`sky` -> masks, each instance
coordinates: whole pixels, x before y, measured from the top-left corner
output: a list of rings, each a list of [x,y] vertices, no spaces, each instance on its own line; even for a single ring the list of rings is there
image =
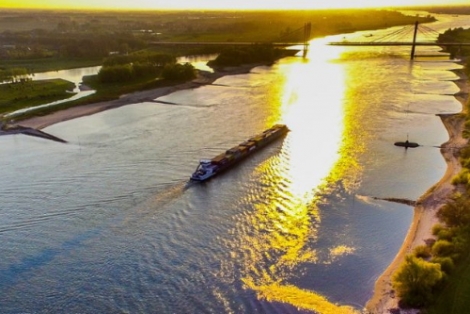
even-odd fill
[[[151,9],[159,10],[182,9],[293,9],[314,9],[337,8],[358,8],[381,7],[406,6],[435,5],[468,5],[470,0],[172,0],[77,0],[0,0],[0,8],[55,8],[78,9]]]

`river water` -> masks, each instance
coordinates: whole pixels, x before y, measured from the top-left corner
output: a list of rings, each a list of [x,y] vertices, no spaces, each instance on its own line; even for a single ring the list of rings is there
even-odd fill
[[[344,36],[313,40],[308,58],[288,57],[271,66],[256,67],[248,74],[223,77],[210,86],[177,92],[158,99],[176,104],[140,103],[50,126],[44,130],[70,142],[65,144],[19,135],[0,137],[0,244],[2,255],[0,262],[0,313],[203,313],[339,313],[348,305],[360,311],[372,294],[375,281],[398,251],[412,219],[413,209],[408,206],[374,199],[388,197],[416,199],[441,178],[447,167],[437,147],[449,138],[437,114],[459,112],[462,106],[451,96],[459,90],[452,81],[458,77],[451,71],[461,66],[444,58],[418,58],[413,64],[408,60],[409,48],[397,47],[371,48],[326,46],[325,42]],[[286,138],[268,147],[228,172],[205,183],[188,184],[188,179],[200,159],[214,156],[276,123],[286,123],[291,130]],[[468,20],[439,15],[440,21],[429,25],[439,31],[458,26],[468,26]],[[416,149],[403,150],[392,144],[407,137],[423,145]],[[418,47],[418,54],[436,54],[437,47]],[[391,30],[372,31],[375,37]]]

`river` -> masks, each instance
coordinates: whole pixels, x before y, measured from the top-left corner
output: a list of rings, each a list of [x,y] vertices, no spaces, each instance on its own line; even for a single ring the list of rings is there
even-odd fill
[[[413,207],[374,199],[388,197],[416,199],[441,178],[447,167],[437,147],[449,137],[436,113],[453,113],[461,111],[461,104],[451,95],[459,91],[453,82],[458,77],[451,71],[461,66],[444,58],[419,58],[410,64],[408,48],[326,47],[325,42],[344,37],[340,35],[312,41],[307,58],[295,57],[284,58],[272,66],[255,67],[249,74],[222,77],[212,85],[173,93],[159,99],[176,105],[149,102],[130,105],[50,126],[44,130],[70,142],[64,144],[18,135],[0,137],[0,218],[0,297],[1,313],[277,313],[329,313],[339,313],[346,305],[361,310],[372,294],[375,280],[392,260],[401,245],[413,215]],[[286,123],[291,130],[286,138],[268,147],[228,172],[205,183],[188,184],[188,179],[200,159],[214,156],[276,123]],[[441,32],[450,27],[468,26],[468,19],[441,15],[438,22],[428,25]],[[403,150],[392,144],[407,138],[423,145],[416,149]],[[437,54],[437,47],[418,47],[418,54]],[[380,35],[391,30],[380,30],[347,36]]]

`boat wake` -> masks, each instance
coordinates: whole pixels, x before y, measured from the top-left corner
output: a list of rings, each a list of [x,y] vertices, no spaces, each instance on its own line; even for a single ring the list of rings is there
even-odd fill
[[[116,228],[120,232],[126,232],[122,230],[134,230],[140,227],[144,221],[149,221],[164,212],[165,206],[181,197],[187,188],[188,181],[186,180],[169,186],[160,191],[155,194],[144,201],[132,207],[130,211],[123,218],[116,221],[115,224]]]
[[[184,192],[184,191],[190,187],[189,180],[185,180],[175,184],[168,187],[162,191],[158,192],[154,197],[149,200],[150,204],[149,205],[154,208],[160,208],[175,199],[181,196]]]

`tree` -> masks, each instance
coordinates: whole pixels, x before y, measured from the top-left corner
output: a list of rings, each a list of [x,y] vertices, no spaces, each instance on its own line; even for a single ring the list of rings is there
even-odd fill
[[[26,68],[13,68],[12,69],[0,72],[0,80],[6,81],[9,82],[21,82],[28,81],[29,79],[29,74]]]
[[[196,75],[194,67],[189,63],[185,63],[184,65],[180,64],[168,64],[163,68],[162,75],[163,78],[169,80],[189,80],[195,78]]]
[[[437,217],[445,224],[450,227],[461,226],[470,224],[470,200],[466,198],[461,196],[457,196],[451,201],[446,204],[439,209],[437,213]]]
[[[99,80],[104,83],[127,82],[131,81],[135,78],[132,65],[128,64],[123,65],[119,65],[102,67],[99,72],[98,75]]]
[[[443,277],[440,264],[428,262],[412,255],[406,255],[405,261],[392,277],[392,284],[399,296],[406,305],[419,307],[425,305],[431,301],[433,288],[438,284]]]
[[[432,247],[432,252],[433,256],[438,257],[451,257],[454,252],[454,246],[451,242],[442,239],[435,242]]]

